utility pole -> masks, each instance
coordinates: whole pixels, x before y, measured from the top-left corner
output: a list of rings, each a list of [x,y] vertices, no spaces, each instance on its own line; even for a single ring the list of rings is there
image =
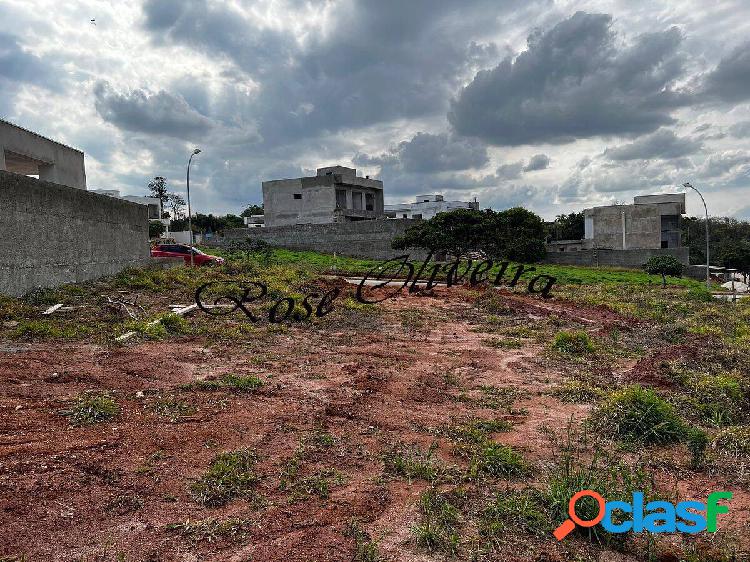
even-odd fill
[[[192,218],[190,194],[190,185],[189,181],[190,175],[190,165],[194,156],[200,153],[202,149],[195,148],[190,155],[187,168],[187,175],[186,179],[187,193],[188,215],[190,239],[190,250],[191,254],[190,259],[191,267],[194,266],[194,236],[192,226]]]
[[[699,196],[704,206],[706,223],[705,221],[706,247],[706,286],[710,291],[710,260],[709,237],[709,219],[708,215],[707,206],[704,198],[700,192],[690,183],[687,182],[682,185],[686,188],[689,188],[695,191]]]

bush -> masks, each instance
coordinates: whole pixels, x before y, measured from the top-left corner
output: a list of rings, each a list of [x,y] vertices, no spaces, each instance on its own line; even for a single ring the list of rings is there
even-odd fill
[[[594,428],[603,435],[619,439],[626,442],[649,444],[662,444],[676,442],[684,436],[686,428],[672,406],[656,394],[653,390],[634,385],[613,392],[592,414],[590,420]]]
[[[589,335],[584,331],[581,330],[577,331],[561,331],[557,333],[552,344],[553,348],[560,352],[575,355],[583,355],[594,351],[594,346]]]

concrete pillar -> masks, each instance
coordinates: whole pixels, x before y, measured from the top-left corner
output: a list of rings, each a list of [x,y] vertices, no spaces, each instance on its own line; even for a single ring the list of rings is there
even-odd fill
[[[5,153],[4,149],[1,145],[0,148],[0,170],[6,171],[6,168]]]
[[[347,188],[346,193],[346,208],[349,209],[353,209],[352,198],[352,190]]]

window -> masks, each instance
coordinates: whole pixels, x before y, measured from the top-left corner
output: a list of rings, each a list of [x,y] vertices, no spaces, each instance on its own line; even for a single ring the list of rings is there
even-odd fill
[[[300,193],[294,193],[293,196],[294,199],[297,200],[301,200],[302,198],[302,194]]]
[[[361,210],[363,209],[362,192],[353,192],[352,195],[352,208],[355,210]]]
[[[414,219],[422,219],[422,214],[420,213],[416,213],[418,214],[413,214],[412,217]]]
[[[661,248],[667,248],[669,247],[669,243],[668,240],[661,240]]]
[[[402,216],[402,218],[406,219],[407,218],[408,218],[406,213],[405,212]]]
[[[365,207],[367,211],[374,211],[374,195],[369,193],[367,193],[365,197],[366,205],[366,207]]]
[[[336,189],[336,208],[347,209],[347,197],[346,190]]]

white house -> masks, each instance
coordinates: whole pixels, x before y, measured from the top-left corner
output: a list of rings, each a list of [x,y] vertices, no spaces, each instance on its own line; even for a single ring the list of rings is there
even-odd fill
[[[433,194],[431,195],[417,195],[415,202],[390,205],[385,205],[384,210],[386,217],[390,219],[429,219],[440,213],[462,208],[469,209],[479,209],[479,205],[476,200],[472,202],[454,201],[445,201],[442,194]]]

